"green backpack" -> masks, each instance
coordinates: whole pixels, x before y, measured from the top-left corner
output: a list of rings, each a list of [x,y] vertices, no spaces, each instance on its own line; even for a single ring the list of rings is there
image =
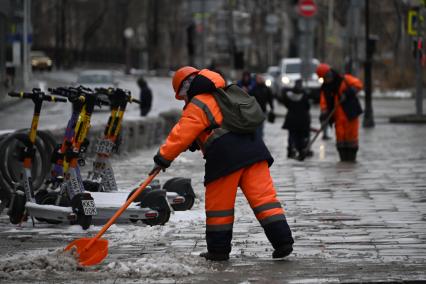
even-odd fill
[[[255,97],[251,96],[238,86],[234,84],[232,84],[224,88],[218,88],[213,94],[221,110],[223,117],[221,128],[237,133],[253,133],[262,124],[265,119],[265,116]]]

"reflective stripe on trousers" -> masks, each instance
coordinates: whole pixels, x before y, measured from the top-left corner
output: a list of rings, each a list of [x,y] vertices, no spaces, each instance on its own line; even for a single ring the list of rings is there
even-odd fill
[[[267,161],[262,161],[245,168],[241,169],[226,176],[218,179],[208,184],[206,188],[206,198],[205,202],[206,216],[206,231],[223,231],[232,230],[234,219],[234,207],[238,185],[240,186],[251,207],[262,226],[269,223],[280,220],[285,220],[284,211],[280,203],[276,197],[276,193],[269,170]]]

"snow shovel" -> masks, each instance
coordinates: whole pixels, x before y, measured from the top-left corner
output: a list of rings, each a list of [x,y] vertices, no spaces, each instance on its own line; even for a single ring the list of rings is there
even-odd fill
[[[337,108],[337,107],[340,103],[340,101],[338,101],[333,108],[321,125],[320,129],[316,131],[316,133],[312,139],[309,142],[305,148],[306,149],[303,149],[298,158],[299,161],[303,161],[305,159],[308,152],[315,141],[320,134],[327,126],[327,125],[334,114]]]
[[[108,240],[100,238],[116,220],[127,208],[139,195],[152,181],[154,179],[161,169],[159,168],[154,170],[152,173],[116,212],[102,228],[95,237],[91,238],[81,238],[74,241],[69,244],[64,250],[67,251],[74,247],[76,248],[79,264],[85,266],[89,266],[94,265],[99,263],[107,256],[108,252]]]

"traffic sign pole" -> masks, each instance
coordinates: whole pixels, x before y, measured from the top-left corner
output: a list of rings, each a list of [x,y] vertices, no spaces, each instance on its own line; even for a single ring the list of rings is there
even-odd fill
[[[303,82],[306,82],[314,71],[311,64],[313,56],[313,43],[314,21],[313,17],[317,11],[317,6],[313,0],[299,0],[298,7],[299,14],[303,17],[299,17],[300,43],[299,51],[302,62],[301,67],[301,73]]]

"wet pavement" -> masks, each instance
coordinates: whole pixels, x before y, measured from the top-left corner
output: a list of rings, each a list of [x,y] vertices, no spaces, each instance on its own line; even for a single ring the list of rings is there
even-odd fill
[[[265,140],[275,160],[271,171],[278,194],[285,207],[287,217],[295,238],[294,252],[285,261],[271,261],[272,249],[241,192],[237,195],[232,254],[230,261],[225,263],[210,263],[197,256],[205,250],[204,231],[203,162],[198,153],[184,152],[166,172],[160,174],[161,183],[174,176],[191,177],[197,199],[193,209],[186,212],[175,212],[165,226],[156,227],[128,224],[115,225],[104,235],[110,242],[110,253],[104,263],[92,269],[78,270],[54,269],[33,273],[32,267],[11,273],[4,262],[0,262],[0,281],[21,283],[36,280],[59,283],[74,282],[135,283],[139,282],[168,283],[355,283],[391,282],[424,283],[426,276],[426,125],[400,124],[389,124],[387,118],[392,115],[414,112],[413,100],[375,100],[376,127],[372,129],[361,129],[358,162],[354,164],[339,162],[333,140],[325,141],[318,139],[313,147],[314,157],[303,162],[286,159],[286,144],[287,132],[280,129],[283,118],[278,118],[275,124],[267,124],[265,128]],[[72,239],[95,233],[101,227],[97,226],[84,233],[78,226],[57,226],[37,224],[34,229],[29,221],[20,228],[9,224],[4,212],[0,217],[0,254],[11,258],[10,262],[53,251],[64,246]],[[125,155],[112,161],[120,189],[134,184],[152,168],[152,156],[156,153],[157,147]],[[318,108],[313,108],[313,125],[317,126]],[[284,114],[284,109],[279,107],[277,111]]]

